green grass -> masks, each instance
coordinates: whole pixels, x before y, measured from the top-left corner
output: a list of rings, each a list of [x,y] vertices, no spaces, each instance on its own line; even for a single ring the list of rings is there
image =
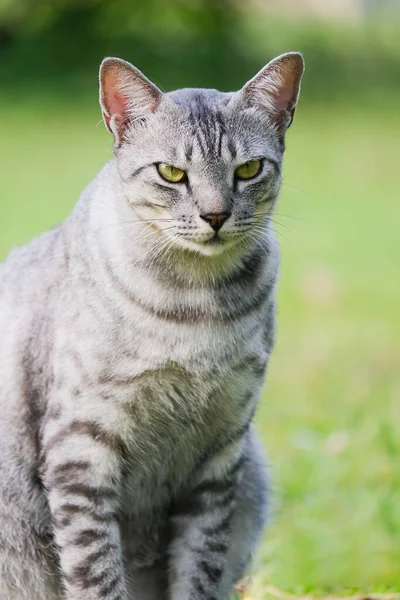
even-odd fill
[[[276,489],[273,525],[266,534],[257,563],[254,592],[267,597],[270,585],[293,593],[346,594],[352,590],[373,591],[400,590],[400,310],[400,260],[399,143],[400,114],[397,108],[338,106],[329,108],[301,106],[294,125],[288,134],[284,184],[276,221],[282,244],[282,267],[279,291],[279,323],[277,343],[269,371],[268,383],[257,416],[260,433],[268,446]],[[82,188],[110,156],[111,141],[101,126],[95,127],[100,118],[94,96],[84,105],[30,105],[28,98],[0,106],[1,155],[0,204],[0,255],[61,220],[70,210]]]

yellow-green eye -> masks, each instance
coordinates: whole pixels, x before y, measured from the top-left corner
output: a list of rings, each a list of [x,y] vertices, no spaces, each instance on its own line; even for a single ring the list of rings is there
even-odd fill
[[[162,178],[169,182],[176,183],[183,182],[186,178],[186,172],[178,168],[171,165],[168,165],[164,163],[157,164],[158,171]]]
[[[254,160],[245,163],[237,168],[235,171],[235,176],[237,179],[246,180],[250,179],[256,176],[260,172],[261,168],[261,160]]]

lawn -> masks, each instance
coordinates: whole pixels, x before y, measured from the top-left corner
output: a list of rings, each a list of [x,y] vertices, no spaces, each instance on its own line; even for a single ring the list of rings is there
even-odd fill
[[[257,419],[259,430],[269,452],[275,488],[273,522],[265,536],[256,563],[253,596],[269,598],[275,588],[287,593],[342,596],[351,593],[394,592],[400,590],[400,264],[399,139],[400,113],[396,107],[363,108],[357,104],[328,107],[301,105],[292,129],[288,132],[284,184],[275,222],[282,244],[282,266],[279,290],[279,324],[277,342]],[[1,158],[0,201],[0,254],[65,218],[83,187],[111,155],[111,140],[104,131],[94,97],[74,104],[43,104],[22,98],[12,104],[0,104]]]

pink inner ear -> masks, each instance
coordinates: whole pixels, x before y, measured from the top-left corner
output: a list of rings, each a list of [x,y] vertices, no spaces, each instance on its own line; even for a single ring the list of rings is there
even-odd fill
[[[113,89],[107,99],[108,109],[110,115],[115,115],[124,116],[127,106],[127,100]]]
[[[127,100],[119,89],[119,85],[121,82],[119,71],[116,69],[112,69],[107,74],[104,81],[104,105],[107,111],[110,116],[118,115],[124,118],[127,107]]]
[[[121,142],[126,128],[136,119],[146,116],[156,108],[161,98],[161,92],[138,71],[133,66],[118,59],[109,58],[103,61],[100,72],[100,92],[101,96],[100,101],[103,111],[105,124],[114,135],[117,142]]]
[[[293,92],[293,87],[290,82],[286,86],[278,91],[276,97],[277,105],[280,110],[290,110],[295,100]]]
[[[104,80],[103,103],[103,117],[107,127],[110,132],[115,134],[116,130],[112,125],[112,120],[114,117],[115,126],[119,131],[120,135],[127,118],[128,102],[127,98],[118,88],[119,80],[115,73],[111,72]]]
[[[284,67],[280,69],[276,75],[278,79],[276,89],[273,93],[275,97],[277,104],[279,110],[290,110],[293,106],[296,100],[294,77],[293,72],[289,69]]]

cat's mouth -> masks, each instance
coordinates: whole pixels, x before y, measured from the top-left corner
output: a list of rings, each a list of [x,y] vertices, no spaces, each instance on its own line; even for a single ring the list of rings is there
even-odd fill
[[[214,235],[203,241],[202,244],[208,245],[210,246],[229,245],[233,243],[236,243],[244,239],[247,235],[243,232],[232,232],[228,235],[224,235],[219,232],[215,232]]]
[[[213,236],[197,244],[203,249],[206,254],[211,254],[225,252],[237,245],[244,236],[228,236],[230,237],[221,236],[219,232],[216,232]]]
[[[224,241],[220,236],[218,232],[214,232],[216,233],[209,239],[205,242],[206,244],[211,245],[219,245],[223,243],[224,243]]]
[[[214,234],[200,237],[184,235],[179,236],[180,245],[189,250],[193,250],[209,256],[216,254],[224,253],[235,246],[242,241],[244,237],[242,233],[234,235],[228,235],[224,232],[212,232]]]

